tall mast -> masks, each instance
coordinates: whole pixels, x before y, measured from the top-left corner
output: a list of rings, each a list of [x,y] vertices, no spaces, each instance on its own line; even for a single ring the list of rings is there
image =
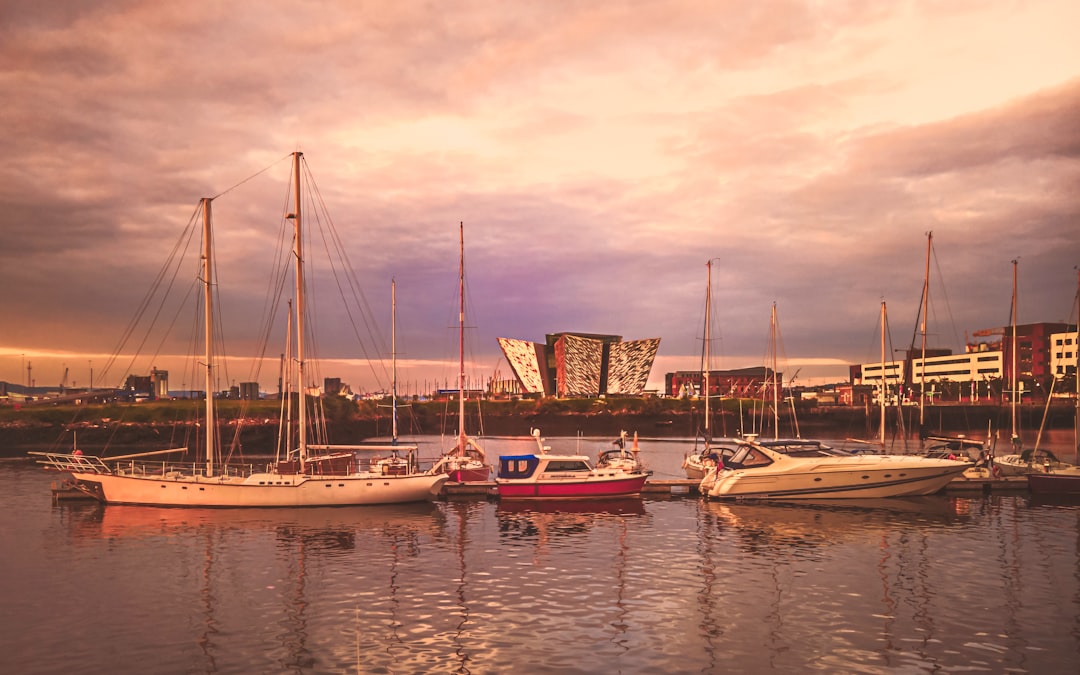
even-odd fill
[[[1018,383],[1017,330],[1017,272],[1018,260],[1015,259],[1011,261],[1013,265],[1013,285],[1011,315],[1011,387],[1012,391],[1011,406],[1011,431],[1013,442],[1017,440],[1018,436],[1017,417]]]
[[[704,350],[703,371],[703,382],[705,401],[705,414],[704,421],[705,443],[707,449],[711,438],[710,429],[710,392],[709,381],[710,359],[710,335],[711,313],[711,258],[707,263],[707,288],[705,308]]]
[[[778,363],[777,350],[777,316],[776,305],[775,301],[772,305],[770,327],[770,337],[772,357],[773,402],[774,430],[774,439],[779,440],[779,392],[777,386],[777,367]]]
[[[215,423],[213,397],[213,374],[212,323],[213,311],[212,300],[213,268],[212,263],[211,198],[203,198],[202,203],[204,216],[203,223],[203,237],[204,241],[203,266],[205,325],[205,384],[206,406],[206,477],[214,476],[213,460],[215,443]]]
[[[464,256],[463,233],[463,222],[459,222],[459,241],[460,245],[459,268],[459,437],[458,448],[460,456],[464,456],[467,440],[464,426],[465,412],[465,405],[464,401],[465,393],[464,341],[464,319],[465,311],[464,288]]]
[[[1074,440],[1076,456],[1080,460],[1080,271],[1078,271],[1077,288],[1076,299],[1077,303],[1076,326],[1076,333],[1073,343],[1073,351],[1075,359],[1075,366],[1074,377],[1076,388],[1076,396],[1074,400]]]
[[[292,216],[294,221],[294,251],[296,270],[296,295],[297,305],[296,314],[297,333],[298,394],[299,456],[301,473],[306,471],[307,446],[306,423],[306,386],[304,340],[305,336],[304,321],[305,312],[303,262],[302,216],[300,167],[302,152],[293,152],[294,208]]]
[[[927,323],[928,303],[928,292],[929,284],[932,231],[927,233],[928,237],[926,264],[924,282],[924,288],[922,302],[922,318],[920,327],[922,346],[922,365],[920,371],[920,393],[919,416],[920,433],[924,424],[925,386],[925,370]]]
[[[886,376],[886,328],[887,324],[886,317],[886,302],[882,299],[881,306],[881,379],[880,402],[880,425],[879,432],[880,440],[883,446],[885,445],[886,409],[886,395],[887,391]]]
[[[396,345],[396,281],[392,278],[392,341],[391,350],[392,362],[392,444],[396,445],[398,441],[397,397]]]

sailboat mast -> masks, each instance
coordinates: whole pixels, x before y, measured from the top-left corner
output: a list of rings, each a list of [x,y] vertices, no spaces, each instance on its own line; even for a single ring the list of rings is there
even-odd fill
[[[294,251],[296,271],[296,298],[297,302],[296,319],[297,330],[296,334],[298,386],[298,419],[299,431],[298,436],[300,469],[302,473],[306,471],[307,447],[306,422],[306,380],[305,376],[304,327],[305,306],[304,295],[303,253],[300,168],[302,152],[293,152],[294,208],[292,216],[294,221]]]
[[[392,336],[391,352],[392,360],[392,444],[396,445],[398,441],[397,398],[396,344],[396,281],[392,278]]]
[[[711,292],[711,258],[707,263],[707,287],[705,309],[704,348],[703,373],[703,380],[705,408],[704,425],[706,448],[710,441],[710,390],[709,381],[710,357]]]
[[[1074,401],[1074,433],[1075,455],[1078,460],[1080,460],[1080,271],[1078,271],[1076,299],[1077,303],[1076,326],[1076,336],[1073,342],[1073,350],[1075,361],[1074,379],[1076,388],[1076,395]]]
[[[921,360],[922,365],[920,371],[920,389],[919,422],[921,431],[924,425],[925,389],[925,371],[927,326],[928,296],[932,234],[930,230],[928,237],[926,264],[924,282],[924,288],[922,302],[922,318],[920,327],[922,347]]]
[[[467,442],[464,425],[465,405],[464,401],[465,397],[464,337],[464,319],[465,311],[464,288],[464,261],[463,222],[459,222],[459,360],[459,437],[458,448],[460,456],[464,456]]]
[[[772,357],[773,403],[774,429],[774,439],[779,440],[779,393],[777,385],[777,368],[778,364],[777,349],[777,318],[776,303],[772,303],[770,337]]]
[[[1018,374],[1017,369],[1018,365],[1017,348],[1017,271],[1018,261],[1015,259],[1011,261],[1013,265],[1013,285],[1011,315],[1011,387],[1012,391],[1011,406],[1011,432],[1014,442],[1018,438],[1017,415],[1018,387]]]
[[[879,431],[880,441],[884,447],[885,442],[886,412],[886,393],[887,389],[886,380],[886,327],[887,323],[886,318],[886,302],[882,299],[881,306],[881,379],[880,402],[880,426]]]
[[[205,380],[206,414],[205,436],[206,444],[206,477],[214,476],[213,464],[215,441],[214,435],[216,424],[214,415],[213,394],[213,364],[212,325],[213,309],[212,300],[213,268],[212,261],[211,198],[203,198],[202,203],[204,216],[203,223],[203,238],[204,242],[203,267],[205,326],[204,346],[205,352]]]

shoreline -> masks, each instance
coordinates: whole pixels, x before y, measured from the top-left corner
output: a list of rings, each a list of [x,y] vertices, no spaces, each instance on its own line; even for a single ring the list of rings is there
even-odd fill
[[[549,437],[618,437],[621,432],[656,438],[695,438],[703,420],[701,412],[694,409],[639,412],[602,410],[585,412],[558,410],[523,410],[515,408],[503,414],[466,415],[466,429],[474,436],[527,436],[534,427]],[[190,423],[153,421],[114,423],[98,421],[56,422],[31,413],[20,413],[0,421],[0,457],[16,457],[35,450],[57,450],[72,446],[76,437],[81,448],[140,449],[164,444],[193,447],[202,441]],[[880,429],[879,411],[862,408],[818,406],[780,417],[780,436],[876,439]],[[987,438],[988,433],[1007,440],[1011,423],[1009,407],[996,405],[937,405],[926,408],[924,435],[962,435],[978,440]],[[331,443],[348,443],[370,438],[390,436],[390,416],[336,416],[327,423]],[[399,421],[400,436],[457,434],[457,414],[427,410]],[[241,430],[239,452],[254,454],[274,451],[279,426],[274,418],[263,417],[258,419],[246,418]],[[760,431],[760,418],[756,425],[751,415],[723,409],[712,414],[710,425],[713,437],[734,436],[743,431]],[[898,424],[896,408],[888,409],[886,423],[889,436],[918,437],[918,408],[904,407]],[[1071,404],[1050,407],[1044,428],[1054,430],[1072,430],[1074,409]],[[1029,404],[1018,407],[1018,422],[1024,433],[1032,433],[1043,422],[1044,406]],[[227,447],[235,437],[236,419],[222,418],[219,434]]]

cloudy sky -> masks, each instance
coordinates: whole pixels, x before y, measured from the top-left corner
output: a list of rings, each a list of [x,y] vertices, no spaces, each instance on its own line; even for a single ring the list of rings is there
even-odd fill
[[[714,259],[714,352],[719,369],[761,365],[768,347],[770,307],[777,303],[783,368],[803,381],[844,379],[847,364],[879,359],[879,303],[886,300],[895,349],[911,343],[924,277],[927,231],[933,231],[929,345],[962,349],[965,333],[1008,324],[1014,259],[1019,261],[1019,322],[1070,320],[1080,246],[1080,2],[1063,1],[617,1],[520,3],[480,0],[450,3],[264,0],[260,3],[7,0],[0,9],[0,76],[6,161],[0,166],[0,380],[26,382],[28,360],[37,385],[59,383],[65,366],[79,386],[98,368],[96,384],[117,384],[123,367],[100,373],[201,197],[220,194],[267,167],[273,168],[214,202],[225,338],[232,354],[254,353],[254,276],[277,229],[282,195],[259,181],[288,182],[288,153],[303,150],[381,332],[377,341],[358,346],[352,328],[329,320],[318,325],[325,370],[361,389],[386,387],[385,371],[365,364],[363,353],[385,356],[390,328],[390,279],[397,282],[399,379],[409,387],[455,380],[457,351],[458,226],[465,223],[469,373],[479,379],[501,370],[497,336],[543,341],[546,332],[577,331],[662,339],[650,382],[659,387],[667,370],[699,368],[707,259]],[[154,366],[172,368],[168,349],[156,352]]]

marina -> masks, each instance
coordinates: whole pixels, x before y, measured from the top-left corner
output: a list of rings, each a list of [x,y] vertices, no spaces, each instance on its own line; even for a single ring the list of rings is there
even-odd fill
[[[364,507],[245,509],[161,508],[50,501],[48,490],[57,477],[28,460],[0,461],[0,524],[6,540],[0,555],[8,621],[0,646],[11,673],[63,672],[76,662],[87,672],[337,673],[408,672],[652,673],[733,672],[1069,672],[1080,650],[1073,619],[1080,614],[1080,582],[1075,573],[1080,502],[1044,503],[1019,490],[938,494],[929,497],[784,503],[703,499],[689,491],[691,481],[675,478],[685,445],[644,439],[641,453],[655,472],[638,498],[527,502],[448,493],[434,502]],[[551,438],[552,447],[592,454],[611,440]],[[489,452],[508,453],[531,439],[488,439]],[[443,447],[437,438],[419,438],[421,452]]]
[[[269,3],[8,3],[0,52],[10,101],[1,111],[9,138],[0,226],[0,299],[0,675],[75,673],[656,675],[768,673],[1073,675],[1080,665],[1080,237],[1077,216],[1080,2],[753,3],[311,3],[277,0]]]

